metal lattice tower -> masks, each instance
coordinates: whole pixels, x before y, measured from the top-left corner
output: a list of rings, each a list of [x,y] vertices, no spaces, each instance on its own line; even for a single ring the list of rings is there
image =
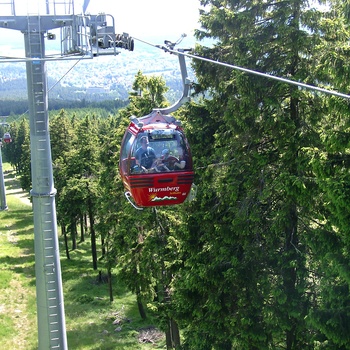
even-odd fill
[[[113,17],[108,15],[96,15],[74,14],[74,5],[73,0],[45,0],[45,16],[38,13],[21,16],[16,15],[14,0],[0,0],[0,13],[10,13],[6,16],[0,16],[0,28],[19,30],[24,33],[25,49],[25,58],[0,58],[0,62],[5,61],[26,62],[28,98],[30,125],[31,167],[32,183],[31,193],[33,206],[36,285],[39,350],[56,349],[68,349],[66,333],[64,307],[57,227],[55,198],[56,192],[54,186],[51,153],[48,114],[48,98],[46,61],[54,60],[92,58],[103,53],[117,55],[117,48],[133,50],[133,41],[125,32],[121,35],[115,34]],[[48,32],[54,29],[59,29],[61,34],[61,52],[56,56],[45,57],[45,39],[54,41],[55,35]],[[112,20],[112,25],[107,25],[107,16]],[[84,10],[89,2],[84,1]]]

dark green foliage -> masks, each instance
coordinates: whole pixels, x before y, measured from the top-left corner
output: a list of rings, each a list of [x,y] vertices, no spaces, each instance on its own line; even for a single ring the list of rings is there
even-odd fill
[[[128,103],[128,101],[121,100],[117,99],[113,100],[104,100],[100,102],[92,102],[84,99],[80,100],[61,99],[57,100],[50,98],[49,101],[49,110],[57,112],[61,109],[86,109],[95,110],[100,109],[102,114],[102,110],[108,111],[110,113],[116,113],[118,109],[125,107]],[[27,92],[25,90],[24,96],[24,100],[3,99],[0,103],[0,115],[10,116],[11,115],[26,115],[28,112],[28,102],[26,99]]]
[[[179,206],[136,211],[125,201],[118,166],[121,141],[130,115],[143,116],[155,108],[167,105],[162,95],[167,91],[163,80],[138,73],[130,97],[130,106],[109,117],[68,115],[64,109],[51,119],[51,137],[57,195],[58,218],[61,224],[73,228],[85,216],[89,216],[90,236],[101,240],[101,246],[97,244],[101,264],[110,274],[115,267],[119,277],[133,292],[142,318],[154,313],[161,328],[167,332],[168,348],[179,347],[178,325],[183,332],[183,349],[250,349],[349,349],[349,285],[350,281],[349,208],[349,102],[256,76],[249,75],[195,59],[194,64],[198,81],[196,92],[211,99],[200,98],[196,103],[190,103],[178,113],[190,142],[196,170],[195,182],[199,187],[196,200]],[[198,37],[217,39],[213,47],[197,46],[196,53],[201,56],[312,84],[322,84],[345,92],[350,71],[347,58],[348,18],[343,15],[349,11],[347,3],[331,1],[330,10],[323,13],[318,9],[310,9],[306,1],[298,0],[283,2],[202,0],[203,5],[212,5],[201,12],[202,30],[197,32]],[[13,156],[13,164],[23,169],[23,163]],[[24,137],[21,146],[26,144]]]
[[[329,164],[320,170],[323,159],[329,161],[328,151],[324,154],[325,138],[320,125],[333,134],[335,123],[328,123],[327,113],[348,113],[344,103],[335,103],[315,94],[266,79],[237,72],[198,60],[194,61],[198,82],[197,91],[210,91],[212,99],[204,104],[211,117],[203,119],[199,129],[191,130],[190,140],[196,140],[196,151],[207,156],[196,160],[201,161],[197,178],[201,185],[196,207],[187,214],[185,230],[184,254],[188,257],[176,285],[178,317],[187,332],[186,343],[189,349],[204,348],[266,349],[271,348],[306,349],[327,344],[345,345],[348,341],[345,325],[349,322],[346,309],[348,297],[346,287],[340,298],[328,285],[322,287],[328,278],[342,280],[342,288],[347,285],[345,281],[348,250],[335,235],[346,238],[348,217],[346,155],[331,157],[338,166],[326,182],[321,171],[330,171]],[[321,35],[327,20],[342,23],[338,13],[328,12],[324,18],[316,9],[308,9],[303,1],[277,2],[201,1],[212,6],[201,17],[203,28],[197,36],[218,39],[211,48],[197,46],[196,51],[199,55],[267,73],[303,81],[313,84],[322,82],[342,87],[335,77],[347,72],[343,54],[336,54],[337,63],[330,57],[334,51],[326,51],[327,41],[334,33],[327,26],[327,36]],[[346,133],[335,132],[344,141],[337,152],[347,153]],[[207,137],[201,142],[200,134],[205,130]],[[327,72],[334,74],[332,80],[327,78]],[[340,142],[328,140],[333,147]],[[321,261],[326,258],[332,269]],[[335,224],[340,219],[343,225]]]
[[[22,118],[21,119],[11,124],[9,131],[11,135],[12,142],[8,144],[4,148],[4,159],[10,163],[16,170],[17,174],[21,176],[20,179],[22,189],[29,190],[31,189],[31,169],[30,148],[29,127],[29,123],[26,119]]]
[[[141,117],[150,113],[153,108],[161,108],[166,106],[166,101],[164,95],[168,89],[163,78],[155,76],[148,77],[144,75],[139,71],[136,76],[132,87],[134,91],[130,93],[130,105],[126,110],[132,114]]]

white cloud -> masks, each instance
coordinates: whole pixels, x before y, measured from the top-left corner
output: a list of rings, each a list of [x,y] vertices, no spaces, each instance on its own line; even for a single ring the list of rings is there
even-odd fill
[[[117,0],[113,1],[109,0],[90,0],[88,7],[86,12],[92,14],[105,13],[113,16],[118,33],[126,32],[133,36],[167,36],[172,35],[177,38],[183,33],[191,35],[194,29],[198,27],[200,0]],[[72,5],[70,0],[61,1],[31,0],[15,0],[15,13],[22,16],[39,13],[44,16],[49,9],[50,14],[66,14],[70,13],[80,14],[82,11],[84,0],[75,0]],[[11,15],[11,8],[10,4],[7,6],[0,4],[1,16],[7,16]]]
[[[126,32],[135,37],[139,36],[140,38],[154,36],[174,36],[169,40],[175,40],[183,33],[191,35],[194,29],[198,27],[199,9],[199,0],[133,0],[112,2],[109,0],[91,0],[88,9],[91,14],[102,12],[110,14],[114,17],[117,32]]]
[[[190,37],[193,35],[194,29],[198,28],[200,0],[117,0],[113,1],[109,0],[90,0],[86,13],[95,14],[103,13],[111,15],[114,19],[116,33],[122,34],[124,31],[134,38],[158,44],[162,44],[164,40],[169,40],[174,42],[179,39],[183,33]],[[74,10],[70,0],[61,1],[34,0],[14,0],[15,15],[20,16],[33,15],[37,14],[44,15],[49,11],[50,15],[55,14],[69,14],[73,13],[81,15],[83,6],[84,0],[74,0]],[[0,47],[9,45],[13,47],[17,47],[24,44],[23,39],[23,34],[16,30],[0,29],[0,34],[2,38],[0,42]],[[11,6],[0,4],[0,16],[11,16]],[[1,49],[1,55],[4,55],[4,49]]]

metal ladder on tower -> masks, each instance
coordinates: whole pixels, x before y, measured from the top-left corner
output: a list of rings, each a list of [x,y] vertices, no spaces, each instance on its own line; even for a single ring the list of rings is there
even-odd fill
[[[32,60],[32,78],[31,87],[33,92],[36,117],[36,127],[35,132],[38,133],[45,131],[45,101],[42,65],[41,61],[44,57],[42,38],[41,28],[40,27],[40,14],[30,15],[28,13],[28,37],[29,55]]]
[[[39,330],[46,329],[49,336],[50,349],[61,349],[62,334],[65,330],[60,329],[60,325],[62,292],[60,289],[57,274],[60,269],[59,257],[57,257],[57,233],[53,229],[52,221],[57,219],[53,204],[55,193],[52,178],[52,169],[49,159],[51,157],[48,122],[46,79],[44,43],[44,34],[41,28],[41,19],[39,14],[28,15],[27,48],[27,56],[29,60],[27,64],[31,71],[31,77],[28,82],[29,96],[31,96],[29,103],[33,111],[34,118],[31,122],[31,145],[35,150],[35,155],[31,162],[36,164],[32,169],[33,190],[31,192],[34,210],[38,211],[36,227],[39,227],[39,232],[34,233],[39,236],[35,238],[36,259],[37,297],[40,304],[38,311],[45,313],[44,321],[37,325]]]

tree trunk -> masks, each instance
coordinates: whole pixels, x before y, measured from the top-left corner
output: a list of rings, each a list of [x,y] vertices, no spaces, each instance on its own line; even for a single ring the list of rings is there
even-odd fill
[[[70,257],[68,245],[68,239],[65,225],[62,224],[61,226],[61,230],[64,237],[65,246],[65,250],[67,259],[70,259]]]
[[[91,242],[92,259],[93,265],[93,269],[97,271],[97,255],[96,240],[96,236],[94,228],[94,223],[93,206],[91,198],[91,194],[88,183],[86,183],[86,185],[88,192],[87,205],[88,203],[88,212],[90,224]]]
[[[97,270],[97,257],[96,240],[96,236],[94,228],[94,218],[92,210],[92,206],[91,199],[89,196],[88,203],[88,207],[90,224],[91,240],[91,247],[92,255],[93,269],[96,270]]]
[[[84,232],[85,231],[84,226],[84,217],[82,214],[80,217],[80,242],[84,242],[85,241]]]
[[[286,254],[290,260],[286,262],[286,265],[291,265],[299,260],[298,257],[297,247],[299,246],[298,238],[297,225],[298,220],[296,207],[293,205],[291,205],[289,217],[290,221],[290,225],[286,231],[286,237],[285,246]],[[297,289],[298,288],[297,275],[297,271],[300,267],[299,264],[296,266],[292,266],[283,270],[283,282],[288,304],[292,305],[301,298]],[[289,350],[296,349],[297,339],[297,328],[298,318],[288,315],[289,319],[290,327],[286,331],[286,349]]]
[[[284,263],[286,267],[283,271],[283,283],[288,305],[294,305],[299,302],[300,304],[301,296],[300,285],[302,285],[302,281],[298,276],[298,271],[300,271],[304,268],[303,263],[300,259],[301,255],[299,249],[298,224],[298,210],[295,196],[287,199],[289,203],[287,210],[285,233],[285,254],[286,260]],[[293,316],[292,310],[288,310],[288,320],[289,326],[286,330],[286,350],[290,350],[297,349],[298,337],[298,324],[300,321],[299,317]],[[291,176],[300,177],[298,169],[298,155],[299,141],[296,135],[293,140],[289,145],[291,156],[288,170]],[[293,121],[295,126],[296,134],[300,132],[300,118],[298,108],[298,99],[292,97],[290,103],[291,118]],[[291,71],[292,76],[294,76],[297,65],[298,58],[295,54],[295,61]],[[296,89],[294,86],[291,90],[291,94]]]
[[[169,319],[168,328],[168,330],[166,332],[166,345],[168,350],[171,349],[180,349],[180,335],[178,326],[176,321],[172,319]]]
[[[85,214],[83,215],[84,223],[84,229],[85,233],[88,233],[88,227],[87,218],[87,214]]]
[[[142,319],[147,319],[147,317],[142,301],[141,292],[141,288],[139,287],[138,286],[136,292],[137,302],[139,313]]]
[[[103,238],[101,234],[101,239],[102,253],[102,257],[104,257],[106,253],[105,242],[104,238]]]
[[[94,216],[90,217],[91,229],[90,227],[91,233],[91,245],[92,255],[93,269],[96,270],[97,270],[97,257],[96,240],[96,236],[94,228],[94,221],[93,217]],[[92,213],[91,214],[92,216]]]
[[[113,302],[114,298],[113,297],[113,292],[112,277],[111,268],[108,268],[108,284],[109,290],[110,302]]]
[[[77,231],[75,219],[73,216],[71,219],[70,231],[71,233],[72,246],[72,250],[78,249],[77,248],[77,241],[76,239],[77,235]]]

